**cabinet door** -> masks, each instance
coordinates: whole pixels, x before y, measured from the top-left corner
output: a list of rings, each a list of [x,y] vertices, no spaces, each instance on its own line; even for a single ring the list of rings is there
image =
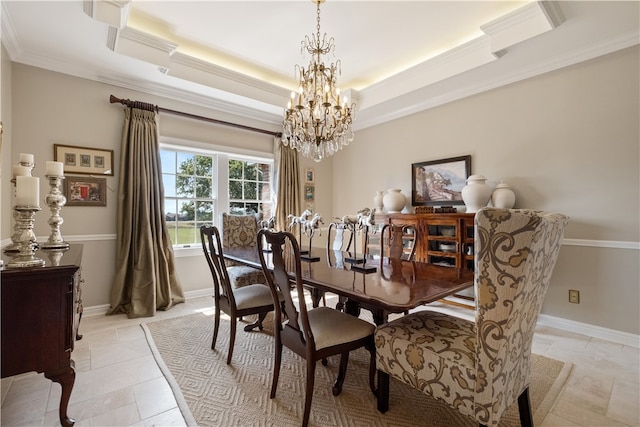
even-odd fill
[[[460,265],[461,237],[461,231],[457,219],[453,218],[434,218],[427,220],[426,231],[427,229],[427,257],[426,261],[433,264],[451,267],[457,267]]]

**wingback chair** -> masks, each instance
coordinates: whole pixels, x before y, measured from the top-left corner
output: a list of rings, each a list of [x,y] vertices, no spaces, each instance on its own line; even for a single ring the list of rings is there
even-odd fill
[[[568,219],[566,215],[528,210],[513,210],[485,208],[477,212],[475,219],[475,272],[476,310],[475,322],[427,310],[416,312],[379,327],[375,335],[378,375],[378,410],[387,412],[389,401],[389,380],[391,376],[414,387],[476,420],[481,425],[496,426],[505,411],[517,400],[522,426],[533,426],[528,392],[531,364],[531,344],[538,315],[550,281]]]
[[[223,249],[227,250],[231,248],[257,248],[258,221],[255,215],[231,215],[226,213],[222,213],[222,239]],[[248,266],[238,265],[231,262],[226,262],[229,279],[233,288],[238,288],[252,284],[267,284],[262,271]]]

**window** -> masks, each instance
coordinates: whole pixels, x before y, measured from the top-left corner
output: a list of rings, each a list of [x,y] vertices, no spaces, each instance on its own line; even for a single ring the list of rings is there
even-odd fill
[[[190,148],[166,144],[161,144],[160,154],[161,158],[165,196],[164,212],[170,238],[174,246],[185,247],[200,244],[199,228],[203,225],[218,225],[220,212],[228,212],[234,214],[262,214],[261,218],[270,218],[272,214],[271,191],[271,181],[272,161],[268,159],[237,155],[194,148]]]
[[[190,245],[199,241],[199,227],[207,224],[212,225],[215,212],[215,206],[214,189],[216,188],[215,155],[199,154],[191,152],[182,152],[173,150],[161,149],[161,158],[163,174],[163,182],[165,193],[164,211],[171,242],[175,245]]]
[[[260,163],[253,161],[248,161],[229,159],[229,205],[231,214],[254,214],[259,213],[261,217],[266,219],[271,217],[271,186],[270,182],[271,176],[271,165],[266,163]]]

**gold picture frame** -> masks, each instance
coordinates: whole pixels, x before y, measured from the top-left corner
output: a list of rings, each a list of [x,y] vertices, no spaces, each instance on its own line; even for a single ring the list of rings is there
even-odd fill
[[[107,150],[85,147],[56,144],[54,144],[54,160],[62,162],[64,169],[64,173],[112,176],[114,175],[113,166],[113,150]]]
[[[83,177],[75,176],[66,176],[63,182],[63,193],[67,200],[66,206],[107,206],[106,191],[107,185],[106,178]]]

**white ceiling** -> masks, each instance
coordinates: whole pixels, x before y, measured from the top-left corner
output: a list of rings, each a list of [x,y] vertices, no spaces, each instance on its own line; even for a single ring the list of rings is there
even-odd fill
[[[306,66],[310,58],[301,56],[300,43],[305,36],[316,32],[316,5],[310,0],[270,1],[218,1],[79,0],[73,1],[2,1],[2,41],[13,61],[154,94],[245,116],[274,128],[280,124],[290,91],[296,88],[294,64]],[[552,1],[358,1],[328,0],[321,5],[321,33],[335,38],[335,54],[326,61],[341,60],[342,74],[337,83],[358,104],[354,129],[360,129],[640,43],[640,2]]]

